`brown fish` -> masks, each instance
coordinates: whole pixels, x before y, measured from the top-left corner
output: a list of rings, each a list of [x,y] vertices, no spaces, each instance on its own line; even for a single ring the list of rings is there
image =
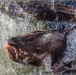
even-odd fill
[[[15,37],[13,37],[7,40],[7,44],[5,44],[5,48],[6,52],[11,60],[15,61],[16,62],[24,64],[28,64],[36,66],[42,66],[42,61],[46,56],[50,54],[51,59],[49,60],[52,60],[51,66],[53,67],[54,65],[55,64],[60,61],[63,56],[64,50],[65,52],[66,44],[66,36],[67,36],[69,31],[73,30],[75,28],[76,28],[76,27],[74,27],[71,29],[61,31],[55,30],[38,31],[27,33],[24,35],[19,36]],[[66,66],[65,63],[64,65]]]

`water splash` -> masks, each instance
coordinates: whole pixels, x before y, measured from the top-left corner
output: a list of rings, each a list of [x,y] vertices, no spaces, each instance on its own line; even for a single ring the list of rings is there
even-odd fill
[[[59,29],[56,27],[62,27],[63,24],[64,26],[65,24],[66,28],[70,28],[71,27],[76,26],[76,23],[73,22],[73,23],[68,22],[64,21],[60,22],[56,21],[55,22],[51,22],[45,21],[47,22],[33,20],[33,21],[30,22],[29,19],[30,17],[31,16],[26,13],[24,13],[25,15],[25,19],[19,17],[18,19],[18,17],[15,19],[9,17],[9,15],[5,14],[4,14],[0,12],[0,47],[3,51],[3,46],[6,41],[8,38],[13,36],[20,35],[21,33],[21,35],[31,31],[37,30],[48,29],[52,28],[53,29]],[[66,63],[69,58],[69,63],[71,61],[69,57],[70,57],[70,56],[73,58],[71,59],[76,59],[75,57],[76,57],[75,55],[76,51],[76,40],[75,42],[76,38],[76,34],[75,36],[76,31],[75,30],[71,33],[70,32],[70,36],[69,34],[67,38],[67,43],[68,47],[67,45],[67,50],[71,51],[74,50],[74,52],[72,52],[72,54],[73,56],[70,55],[70,53],[66,54],[68,53],[65,52],[66,56],[62,59],[65,60]],[[2,53],[1,56],[0,61],[1,59],[0,64],[0,68],[1,66],[0,73],[2,75],[7,75],[5,74],[10,75],[17,75],[15,68],[14,70],[12,66],[12,65],[6,57],[5,54]],[[17,65],[16,69],[18,68],[19,69],[23,67],[25,67],[21,65],[17,64],[18,66]],[[24,75],[25,73],[25,72],[18,70],[19,73],[19,71],[22,73],[17,74],[19,75],[23,74]],[[52,0],[53,4],[54,7],[54,0]],[[47,65],[47,61],[45,64],[48,69]],[[69,44],[71,44],[71,47],[69,47]],[[67,56],[69,54],[69,56],[67,59]],[[22,69],[24,70],[26,68]],[[49,63],[48,65],[50,65]],[[6,66],[7,64],[7,68]],[[6,62],[8,63],[5,63]]]
[[[0,60],[1,60],[0,63],[1,68],[0,71],[0,75],[7,75],[5,74],[10,75],[17,75],[17,72],[15,71],[19,68],[20,69],[20,68],[24,68],[23,71],[24,69],[27,70],[25,66],[19,65],[19,66],[18,68],[18,65],[15,65],[15,67],[17,67],[16,70],[13,68],[14,64],[13,66],[10,60],[9,62],[9,60],[6,56],[4,51],[1,50],[4,50],[3,47],[3,46],[8,38],[10,38],[10,37],[18,35],[23,34],[30,31],[34,31],[33,30],[31,26],[28,21],[28,17],[29,16],[25,15],[27,19],[23,19],[19,18],[15,19],[14,20],[10,18],[7,14],[2,14],[0,11],[0,49],[1,49],[0,55],[1,53]],[[24,73],[20,71],[20,73],[18,75],[20,74],[20,75]]]

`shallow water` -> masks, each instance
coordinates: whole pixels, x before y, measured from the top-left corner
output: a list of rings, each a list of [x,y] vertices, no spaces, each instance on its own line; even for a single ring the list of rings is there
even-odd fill
[[[76,26],[76,23],[74,22],[72,23],[64,21],[63,22],[59,22],[55,21],[56,22],[50,22],[46,21],[46,22],[34,20],[30,20],[30,14],[29,16],[26,12],[25,15],[24,13],[25,19],[21,17],[14,17],[14,14],[13,17],[10,17],[8,14],[0,12],[0,51],[1,49],[0,55],[1,53],[0,58],[0,68],[1,66],[0,71],[0,75],[28,75],[26,74],[33,75],[31,74],[36,75],[36,74],[39,75],[39,74],[42,75],[43,70],[38,68],[29,66],[30,67],[19,64],[15,63],[8,59],[5,53],[3,46],[8,38],[13,37],[11,36],[21,35],[19,34],[23,35],[22,34],[36,30],[51,29],[49,28],[56,29],[59,27],[61,26],[59,25],[64,25],[67,27],[65,28],[70,28],[74,26]],[[75,60],[76,55],[75,57],[76,49],[76,40],[75,42],[76,38],[76,30],[73,31],[69,34],[67,38],[68,38],[67,43],[67,50],[71,50],[69,51],[68,60],[66,55],[63,59],[64,60],[66,59],[65,63],[66,61],[67,63],[67,60],[71,61],[69,57],[71,56],[73,61],[74,58]],[[73,49],[74,53],[73,51],[70,55],[70,53]],[[65,54],[67,55],[66,51]],[[71,46],[68,45],[71,44]],[[46,63],[46,59],[47,60],[46,58],[45,63]],[[5,0],[1,0],[3,1]],[[44,64],[46,65],[48,64]],[[32,72],[34,73],[31,73]]]

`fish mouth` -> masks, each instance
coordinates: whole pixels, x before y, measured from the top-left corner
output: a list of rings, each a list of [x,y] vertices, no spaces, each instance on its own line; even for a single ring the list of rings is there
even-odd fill
[[[5,44],[4,48],[5,48],[7,55],[9,58],[16,62],[19,62],[23,59],[21,58],[20,57],[20,49],[15,48],[15,47],[8,44],[8,43],[6,44]]]
[[[4,47],[6,54],[8,57],[9,58],[13,61],[17,63],[19,63],[25,65],[29,65],[28,60],[29,60],[29,56],[27,52],[23,52],[21,48],[18,48],[9,44],[10,43],[6,43],[4,46]],[[24,60],[25,60],[25,61],[24,62]]]

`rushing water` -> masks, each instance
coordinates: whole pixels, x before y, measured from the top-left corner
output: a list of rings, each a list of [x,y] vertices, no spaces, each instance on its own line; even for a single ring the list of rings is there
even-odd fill
[[[14,64],[7,58],[3,48],[3,46],[8,38],[12,37],[13,36],[20,35],[21,33],[21,35],[27,32],[33,31],[36,30],[42,30],[41,26],[42,26],[43,23],[41,21],[36,23],[37,27],[30,26],[33,24],[32,21],[30,25],[29,20],[30,14],[29,16],[26,12],[25,15],[24,13],[25,19],[21,18],[16,16],[16,18],[14,15],[10,16],[4,13],[0,12],[0,46],[1,52],[0,61],[1,59],[0,64],[0,68],[1,66],[0,71],[0,75],[25,75],[26,74],[27,75],[28,72],[29,74],[30,75],[30,73],[32,70],[33,72],[33,75],[35,71],[35,75],[36,75],[36,68],[34,71],[33,71],[33,69],[30,67],[27,68],[27,66],[22,66],[24,65],[14,63]]]
[[[54,28],[52,29],[57,29],[56,25],[57,27],[57,24],[59,28],[61,25],[65,25],[67,27],[65,28],[70,28],[74,26],[76,26],[76,23],[74,22],[72,23],[64,21],[60,22],[54,21],[56,22],[47,22],[32,20],[30,20],[30,15],[26,13],[22,12],[23,13],[25,18],[20,17],[16,16],[16,18],[13,14],[13,16],[9,16],[8,14],[0,12],[0,47],[1,51],[0,56],[0,68],[1,66],[0,71],[0,75],[27,75],[26,72],[30,72],[29,73],[33,70],[32,69],[31,67],[27,68],[27,66],[24,66],[20,64],[13,63],[7,58],[3,48],[3,46],[7,39],[13,36],[20,35],[21,33],[21,35],[28,32],[36,30],[41,30],[46,28],[47,29]],[[65,57],[62,59],[63,61],[68,63],[68,62],[76,59],[76,30],[73,30],[67,37],[67,46],[65,54]],[[47,66],[46,62],[46,61],[50,59],[46,58],[46,60],[44,60],[46,66]],[[37,70],[36,67],[33,72],[35,72],[36,74]],[[54,6],[54,0],[52,0],[53,4]],[[48,61],[49,65],[51,61]],[[1,1],[5,1],[7,0],[3,0]],[[42,74],[41,72],[40,70],[40,74]],[[12,0],[8,0],[10,1]],[[45,67],[47,68],[49,67]],[[36,75],[35,73],[34,75]],[[71,57],[71,60],[70,59]]]

